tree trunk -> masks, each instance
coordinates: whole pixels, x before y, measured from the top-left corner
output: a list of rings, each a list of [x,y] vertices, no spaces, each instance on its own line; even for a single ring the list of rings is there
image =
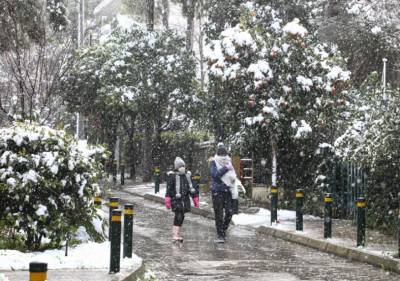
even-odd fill
[[[134,137],[136,130],[135,122],[136,120],[136,114],[134,114],[136,113],[130,114],[130,119],[129,121],[125,123],[124,127],[126,128],[127,139],[128,153],[127,157],[129,161],[129,178],[131,179],[135,179],[136,177],[136,157],[137,151],[135,145]]]
[[[277,187],[277,144],[276,137],[277,136],[273,135],[271,137],[271,143],[272,169],[271,177],[272,187]]]
[[[128,146],[129,156],[130,172],[130,179],[135,179],[136,177],[136,149],[133,137],[133,135],[129,135],[128,138]]]
[[[203,43],[204,39],[203,24],[202,19],[203,21],[204,11],[204,5],[203,0],[200,0],[199,3],[199,39],[198,37],[199,42],[199,46],[200,66],[200,71],[201,89],[204,90],[205,88],[205,78],[204,59],[204,52]]]
[[[165,29],[169,29],[169,11],[170,13],[169,4],[169,0],[162,0],[162,22]]]
[[[326,17],[329,18],[333,17],[338,16],[339,12],[339,4],[337,0],[329,0],[327,4],[326,11]]]
[[[144,150],[143,161],[143,182],[148,182],[151,180],[153,172],[152,148],[152,143],[153,129],[150,121],[146,120],[145,127],[145,134],[143,152]]]
[[[186,47],[187,51],[192,51],[193,49],[193,41],[194,25],[195,5],[195,1],[193,0],[187,0],[187,21],[186,40]]]
[[[154,0],[147,0],[147,30],[149,31],[153,31],[154,29],[154,8],[155,8],[154,4]]]

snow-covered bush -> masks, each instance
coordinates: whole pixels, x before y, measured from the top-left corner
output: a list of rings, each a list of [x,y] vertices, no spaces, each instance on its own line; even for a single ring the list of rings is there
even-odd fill
[[[89,145],[84,141],[78,141],[61,130],[55,130],[48,127],[25,123],[17,123],[13,127],[0,129],[0,219],[4,220],[7,227],[22,236],[28,249],[36,249],[40,247],[42,238],[50,239],[54,246],[58,246],[69,235],[73,235],[80,226],[84,226],[91,237],[97,240],[101,240],[103,236],[94,223],[99,217],[92,202],[93,196],[100,192],[97,182],[101,174],[102,168],[99,160],[105,156],[105,151],[102,147]]]
[[[369,223],[374,226],[381,226],[394,230],[397,224],[396,211],[398,207],[400,195],[399,183],[400,179],[400,149],[399,145],[400,133],[400,111],[398,106],[400,102],[400,90],[388,88],[385,92],[382,88],[379,75],[374,72],[363,84],[360,89],[354,90],[352,94],[354,101],[351,106],[351,110],[346,122],[347,128],[343,134],[335,141],[336,154],[342,159],[352,161],[359,164],[368,171],[368,185],[365,192],[368,200],[368,213]]]

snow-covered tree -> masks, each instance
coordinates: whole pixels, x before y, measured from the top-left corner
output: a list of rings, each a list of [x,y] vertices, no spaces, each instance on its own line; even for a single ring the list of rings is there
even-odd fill
[[[262,6],[249,2],[246,5],[247,11],[241,19],[241,23],[222,32],[219,39],[211,42],[208,54],[210,83],[209,94],[215,101],[219,95],[228,97],[239,105],[228,110],[223,109],[215,122],[225,125],[225,121],[240,117],[250,128],[259,127],[266,132],[261,135],[267,139],[257,138],[257,142],[269,143],[272,155],[272,185],[277,186],[277,158],[278,150],[289,152],[291,148],[286,146],[290,139],[296,150],[301,154],[305,162],[309,162],[318,149],[318,144],[324,142],[333,142],[332,128],[336,115],[346,102],[342,89],[349,79],[349,73],[343,69],[344,63],[335,45],[319,43],[313,35],[296,18],[290,21],[284,21],[280,16],[280,12],[268,5]],[[282,148],[278,146],[280,140],[284,140]],[[295,148],[301,147],[300,152]]]
[[[191,53],[185,51],[185,38],[171,30],[159,31],[148,31],[138,25],[134,24],[127,30],[116,28],[108,38],[102,44],[84,49],[78,54],[74,64],[63,80],[64,86],[64,96],[72,110],[79,110],[86,113],[90,119],[98,124],[92,125],[106,132],[113,138],[117,136],[114,131],[118,129],[118,122],[129,116],[140,122],[132,125],[144,132],[145,136],[146,161],[150,161],[145,170],[151,172],[151,161],[152,157],[159,158],[160,137],[162,132],[174,128],[178,124],[188,124],[190,115],[195,111],[196,98],[195,93],[195,64]],[[114,143],[116,139],[104,139],[110,144]],[[87,104],[88,99],[93,102]]]
[[[335,13],[327,13],[326,17],[318,22],[319,36],[324,40],[334,42],[338,45],[344,56],[348,57],[348,66],[353,74],[353,82],[359,85],[365,80],[370,73],[380,68],[382,64],[382,58],[389,58],[388,71],[388,80],[391,80],[393,84],[398,83],[398,76],[395,71],[399,69],[399,60],[400,16],[400,2],[396,0],[373,1],[365,0],[347,0],[345,1],[327,1],[333,3],[329,6],[334,6]]]
[[[28,249],[39,249],[43,237],[49,238],[54,246],[59,246],[61,242],[66,240],[68,235],[73,235],[80,226],[84,226],[90,236],[94,239],[102,239],[103,235],[100,218],[93,204],[93,196],[101,194],[97,182],[101,176],[102,166],[100,162],[104,157],[105,150],[101,147],[88,146],[86,142],[76,140],[61,130],[55,130],[48,127],[25,123],[16,123],[12,127],[0,130],[0,217],[8,229],[12,229],[25,243]]]
[[[374,225],[382,225],[394,229],[396,225],[396,213],[395,211],[398,207],[400,196],[400,190],[398,186],[400,179],[400,153],[398,142],[400,135],[400,112],[398,106],[400,99],[400,91],[395,89],[388,89],[384,90],[381,86],[379,75],[375,72],[365,81],[359,89],[353,91],[351,95],[354,101],[351,104],[351,110],[346,122],[347,128],[345,132],[335,141],[336,153],[341,159],[352,161],[361,166],[368,171],[368,179],[369,183],[366,190],[368,201],[368,211],[371,218],[369,222]]]
[[[33,0],[21,1],[12,0],[8,1],[1,1],[0,6],[1,19],[0,24],[0,125],[16,119],[33,120],[51,122],[60,118],[61,101],[54,94],[59,82],[61,66],[64,62],[69,51],[68,37],[60,37],[65,30],[68,23],[65,7],[62,0],[51,0],[45,1]]]

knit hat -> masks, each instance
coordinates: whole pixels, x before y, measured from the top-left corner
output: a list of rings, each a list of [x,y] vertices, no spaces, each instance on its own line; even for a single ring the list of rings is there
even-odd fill
[[[185,167],[185,163],[182,158],[178,157],[176,157],[174,161],[174,166],[175,170],[177,170],[182,167]]]
[[[224,156],[228,155],[227,149],[226,148],[223,143],[219,143],[217,147],[217,153],[215,153],[219,156]]]

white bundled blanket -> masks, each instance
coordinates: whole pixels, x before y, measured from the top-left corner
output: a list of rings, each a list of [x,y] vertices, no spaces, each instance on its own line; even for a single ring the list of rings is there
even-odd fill
[[[239,192],[246,193],[244,188],[241,182],[237,177],[235,170],[232,169],[227,172],[223,175],[221,179],[230,189],[230,191],[232,195],[232,199],[238,199]],[[214,158],[218,170],[225,166],[232,165],[231,158],[228,156],[220,156],[216,155]]]

